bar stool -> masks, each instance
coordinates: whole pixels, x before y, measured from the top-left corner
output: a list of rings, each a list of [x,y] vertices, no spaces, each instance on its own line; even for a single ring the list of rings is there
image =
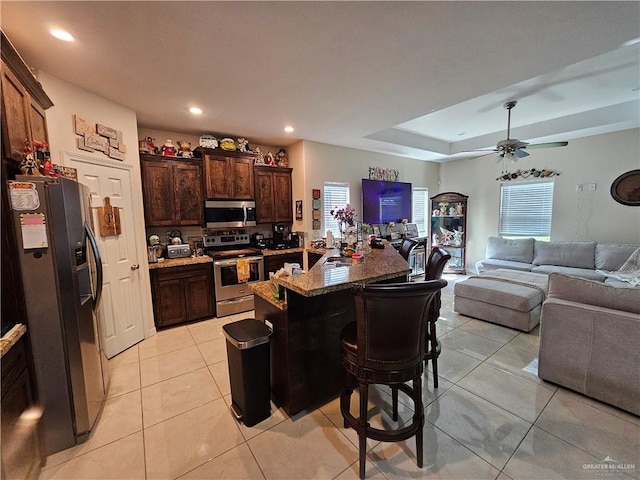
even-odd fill
[[[409,257],[412,251],[418,246],[419,242],[414,240],[406,238],[402,240],[399,250],[400,255],[408,262],[409,261]]]
[[[427,329],[424,361],[426,367],[429,360],[431,360],[434,380],[434,388],[438,388],[438,374],[437,361],[441,351],[441,343],[436,337],[436,323],[440,314],[441,300],[441,292],[439,290],[429,308]],[[452,257],[447,251],[438,247],[433,247],[426,265],[425,281],[440,280],[442,276],[444,268],[448,260]]]
[[[422,401],[422,379],[425,342],[428,311],[437,294],[447,284],[442,279],[433,281],[359,285],[353,288],[356,311],[356,321],[345,326],[341,334],[342,358],[346,373],[346,381],[340,400],[340,406],[345,426],[355,429],[359,438],[359,463],[361,480],[365,477],[366,438],[387,442],[397,442],[416,436],[417,465],[421,468],[423,464],[423,439],[424,409]],[[372,428],[368,422],[368,389],[370,384],[382,384],[391,386],[393,419],[398,419],[398,389],[409,395],[414,403],[414,411],[412,423],[396,430]],[[359,413],[357,419],[350,411],[351,396],[356,386],[360,390]],[[412,386],[405,384],[411,380]]]

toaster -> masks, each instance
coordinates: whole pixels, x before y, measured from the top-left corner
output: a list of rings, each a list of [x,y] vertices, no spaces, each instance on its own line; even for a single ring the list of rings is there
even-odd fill
[[[167,257],[171,259],[172,258],[180,258],[187,257],[191,256],[191,247],[187,244],[180,244],[176,245],[167,245]]]

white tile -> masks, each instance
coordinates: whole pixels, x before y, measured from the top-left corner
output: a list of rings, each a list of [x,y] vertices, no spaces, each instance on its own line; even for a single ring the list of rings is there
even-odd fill
[[[427,420],[452,437],[498,469],[502,468],[532,425],[531,424],[455,385],[431,404],[426,411]]]
[[[207,368],[203,368],[142,388],[143,419],[145,428],[209,402],[222,397],[210,372]]]
[[[189,331],[185,325],[177,329],[164,331],[144,340],[139,345],[139,354],[141,360],[160,355],[194,345],[195,343]]]
[[[262,470],[266,480],[285,479],[322,479],[333,478],[340,474],[358,459],[357,449],[319,410],[315,410],[294,420],[289,419],[248,441],[249,446]]]
[[[555,395],[536,423],[536,426],[572,444],[601,459],[610,457],[623,464],[634,464],[639,467],[635,474],[640,477],[640,426],[630,422],[577,400],[574,396],[560,394]]]
[[[228,365],[227,361],[223,361],[208,366],[209,369],[222,395],[227,395],[231,393]]]
[[[460,330],[465,331],[499,342],[503,344],[508,342],[518,335],[518,331],[506,327],[475,319],[472,319],[460,327]]]
[[[225,338],[219,338],[214,340],[204,342],[197,345],[207,365],[212,365],[216,363],[226,361],[227,359],[227,343]]]
[[[471,333],[463,331],[460,327],[447,333],[439,338],[442,345],[442,350],[455,350],[480,360],[482,361],[486,359],[504,345],[504,342],[499,342]]]
[[[224,318],[216,318],[188,325],[188,329],[192,336],[196,344],[198,344],[213,340],[224,338],[223,330],[222,327],[229,322]]]
[[[44,468],[39,476],[39,480],[51,480],[55,479],[66,480],[132,479],[133,480],[145,479],[144,449],[142,432],[138,432],[131,435],[98,448],[58,465]]]
[[[197,346],[193,346],[145,359],[140,361],[141,383],[143,387],[199,369],[206,366],[205,362]]]
[[[438,375],[440,379],[444,378],[450,382],[454,383],[462,378],[479,365],[482,361],[475,358],[451,349],[443,348],[438,360]]]
[[[221,398],[145,429],[144,432],[147,479],[164,478],[176,478],[202,465],[209,460],[243,443],[244,440],[232,417],[224,400]]]
[[[548,403],[556,389],[543,383],[533,382],[487,364],[482,364],[457,383],[457,385],[529,422],[533,423]]]
[[[126,364],[135,363],[139,363],[139,348],[137,344],[130,347],[126,350],[117,354],[113,357],[108,360],[109,368],[112,368]]]
[[[486,360],[486,363],[519,376],[535,383],[545,383],[538,377],[537,372],[538,351],[530,352],[514,346],[509,342]]]
[[[199,479],[252,480],[264,478],[259,467],[246,443],[244,443],[212,459],[202,465],[179,477],[179,479]]]
[[[109,377],[108,398],[109,398],[140,389],[140,368],[139,363],[127,363],[116,367],[110,366],[109,371]]]

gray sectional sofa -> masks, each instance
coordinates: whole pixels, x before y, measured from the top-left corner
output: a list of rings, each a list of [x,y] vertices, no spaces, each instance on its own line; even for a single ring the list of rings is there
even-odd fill
[[[614,272],[619,270],[639,246],[627,244],[611,244],[592,242],[539,241],[532,238],[520,239],[508,239],[500,237],[489,237],[486,248],[486,258],[477,262],[476,267],[479,273],[499,269],[506,269],[546,274],[557,273],[603,282],[616,286],[627,286],[622,282],[602,272]]]
[[[549,275],[548,296],[542,306],[538,374],[541,378],[631,412],[640,416],[640,350],[637,343],[640,338],[640,288],[617,288],[598,282],[554,273]]]

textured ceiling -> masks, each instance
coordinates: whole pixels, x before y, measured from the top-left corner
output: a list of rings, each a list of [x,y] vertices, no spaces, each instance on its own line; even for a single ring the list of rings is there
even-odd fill
[[[491,147],[506,136],[507,113],[501,105],[508,100],[519,100],[512,114],[512,136],[528,142],[564,140],[640,126],[639,44],[623,45],[640,37],[640,2],[97,2],[1,2],[1,27],[29,65],[136,111],[139,126],[198,135],[208,133],[244,136],[256,143],[285,146],[302,139],[434,161],[470,155],[457,152]],[[50,27],[66,28],[77,38],[75,43],[62,43],[47,34]],[[205,112],[197,118],[187,112],[190,106],[199,105]],[[283,132],[286,123],[296,127],[292,135]]]

